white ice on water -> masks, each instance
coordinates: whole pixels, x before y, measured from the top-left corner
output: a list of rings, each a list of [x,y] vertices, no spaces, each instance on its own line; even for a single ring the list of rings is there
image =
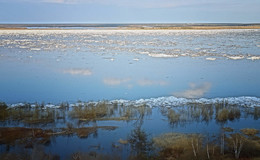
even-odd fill
[[[243,106],[250,107],[260,107],[260,98],[254,97],[250,97],[244,96],[240,97],[236,97],[216,98],[211,98],[213,99],[207,98],[190,99],[186,98],[179,98],[172,96],[168,96],[170,97],[162,97],[146,99],[141,99],[134,101],[117,100],[111,101],[111,103],[115,103],[115,102],[124,104],[128,105],[132,105],[136,106],[140,105],[145,104],[151,107],[160,106],[158,107],[173,106],[184,106],[192,103],[193,104],[214,104],[225,103],[231,105]]]
[[[110,104],[122,104],[126,106],[135,106],[146,105],[150,107],[174,107],[183,106],[191,104],[202,104],[200,105],[207,104],[213,104],[211,105],[218,104],[225,104],[237,106],[248,107],[260,107],[260,98],[256,97],[243,96],[239,97],[235,97],[215,98],[198,98],[196,99],[180,98],[172,96],[168,96],[170,97],[162,97],[145,99],[133,100],[127,100],[121,99],[108,101],[105,103]],[[96,104],[104,101],[98,101],[94,102],[83,102],[73,103],[69,104],[69,107],[82,106],[86,105],[87,104]],[[8,105],[9,108],[18,107],[22,107],[26,105],[31,105],[29,106],[34,107],[37,105],[33,104],[30,104],[18,103],[16,104],[12,104]],[[51,104],[46,104],[48,105],[44,105],[44,108],[59,108],[62,106]]]
[[[145,55],[156,58],[167,58],[190,57],[200,57],[204,56],[207,60],[223,59],[234,60],[248,59],[249,60],[259,60],[259,40],[260,30],[258,29],[238,30],[229,29],[231,30],[0,30],[0,45],[2,48],[13,49],[17,49],[24,52],[32,53],[52,51],[67,52],[73,53],[76,52],[84,52],[86,51],[92,53],[131,52]]]

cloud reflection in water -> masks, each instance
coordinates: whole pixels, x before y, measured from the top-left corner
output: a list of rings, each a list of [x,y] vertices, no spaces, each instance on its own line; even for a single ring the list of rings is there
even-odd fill
[[[143,87],[144,86],[150,86],[154,85],[165,86],[169,84],[165,81],[160,80],[156,81],[158,80],[143,79],[137,80],[133,80],[129,78],[115,78],[109,77],[111,78],[105,78],[103,79],[103,83],[106,85],[114,86],[118,85],[125,84],[129,87],[127,88],[132,88],[133,86],[133,84],[129,82],[131,81],[139,86]]]
[[[190,87],[191,88],[184,91],[178,92],[173,93],[173,95],[177,97],[190,98],[199,98],[203,96],[204,96],[205,93],[208,92],[211,87],[211,83],[207,82],[203,82],[205,83],[199,85],[194,83],[190,83],[189,85]]]
[[[146,79],[142,79],[138,81],[137,80],[138,85],[142,86],[146,86],[157,85],[164,86],[168,84],[167,82],[160,80],[162,81],[158,81]]]
[[[73,75],[79,75],[88,76],[92,75],[92,71],[88,69],[84,69],[82,68],[78,69],[74,68],[75,69],[70,69],[64,70],[64,73],[67,73]]]
[[[123,83],[126,83],[130,81],[130,78],[104,78],[103,81],[104,84],[112,86],[119,85]]]

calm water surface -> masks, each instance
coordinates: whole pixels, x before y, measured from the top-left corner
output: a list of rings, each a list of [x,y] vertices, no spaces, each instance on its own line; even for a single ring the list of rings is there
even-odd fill
[[[27,102],[45,102],[56,103],[64,101],[74,102],[78,100],[88,101],[92,100],[135,99],[175,95],[179,97],[195,98],[204,97],[208,98],[238,96],[260,96],[259,88],[260,84],[260,60],[260,30],[220,30],[198,31],[121,31],[106,30],[102,31],[88,30],[33,30],[13,31],[1,31],[0,38],[0,72],[1,76],[0,85],[1,90],[0,100],[8,103]]]

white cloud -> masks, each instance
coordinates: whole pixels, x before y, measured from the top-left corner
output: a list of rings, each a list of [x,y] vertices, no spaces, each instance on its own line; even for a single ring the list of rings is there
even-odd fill
[[[104,78],[103,81],[104,84],[112,86],[119,85],[123,83],[129,82],[131,80],[128,78]]]
[[[62,72],[67,73],[73,75],[81,75],[88,76],[92,75],[92,71],[88,69],[69,69],[65,70]]]
[[[207,82],[204,83],[200,85],[194,84],[196,83],[191,83],[189,84],[190,88],[190,89],[180,92],[173,93],[173,95],[177,97],[190,98],[199,98],[203,96],[211,87],[211,83]]]

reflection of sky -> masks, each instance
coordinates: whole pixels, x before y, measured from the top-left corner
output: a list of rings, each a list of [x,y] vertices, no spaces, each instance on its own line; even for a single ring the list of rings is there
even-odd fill
[[[182,58],[172,59],[151,58],[145,55],[130,55],[122,53],[116,56],[114,61],[104,59],[102,55],[93,54],[89,55],[88,59],[80,59],[82,55],[78,54],[72,58],[68,58],[64,57],[61,62],[56,62],[57,59],[47,58],[40,62],[31,61],[29,60],[25,63],[1,59],[0,68],[1,77],[0,82],[1,93],[0,94],[0,101],[5,101],[11,103],[28,101],[31,102],[38,101],[53,102],[87,100],[117,99],[121,98],[126,99],[132,99],[147,98],[173,95],[181,97],[193,98],[200,97],[215,97],[238,96],[248,95],[251,96],[260,96],[259,90],[260,82],[259,78],[260,72],[257,68],[259,67],[259,61],[254,62],[245,60],[235,61],[224,60],[214,61],[207,61],[203,59]],[[138,62],[132,59],[137,56],[141,59]]]
[[[126,83],[131,80],[128,78],[121,78],[123,79],[117,78],[104,78],[103,81],[105,85],[112,85],[110,86],[119,85],[125,83]]]
[[[176,92],[172,94],[177,97],[192,98],[199,98],[204,96],[206,92],[208,92],[211,87],[211,83],[206,82],[200,85],[194,84],[196,83],[191,83],[189,84],[190,88],[186,90],[180,92]]]
[[[92,74],[91,70],[87,69],[67,69],[63,71],[65,72],[63,73],[67,73],[73,75],[79,75],[88,76],[92,75]]]
[[[167,82],[162,80],[160,81],[153,80],[147,79],[142,79],[138,81],[138,84],[141,86],[145,86],[158,85],[163,86],[167,85]]]
[[[260,84],[260,72],[259,68],[260,64],[259,60],[252,61],[247,59],[233,60],[223,58],[214,60],[207,60],[205,56],[194,58],[190,57],[166,58],[160,58],[152,57],[147,54],[139,54],[129,50],[98,50],[91,52],[95,49],[82,51],[73,49],[65,51],[46,51],[44,50],[30,51],[17,48],[9,48],[1,47],[0,54],[0,90],[0,101],[4,101],[10,103],[23,102],[27,101],[31,102],[38,101],[53,102],[85,100],[120,99],[135,99],[174,95],[180,97],[194,98],[201,97],[205,97],[209,98],[214,97],[241,96],[260,96],[259,88]],[[193,49],[199,48],[206,39],[197,39],[197,45],[194,44]],[[167,37],[168,42],[174,41],[171,37]],[[141,39],[150,38],[146,34]],[[138,48],[138,43],[135,45],[132,49]],[[132,42],[134,37],[128,35]],[[139,46],[149,48],[152,44],[145,46]],[[220,38],[219,43],[226,41]],[[120,37],[114,37],[110,35],[114,40]],[[103,39],[95,37],[95,40]],[[81,45],[77,48],[83,48]],[[116,47],[119,45],[112,44]],[[120,47],[124,48],[124,44]]]
[[[138,80],[127,78],[104,78],[103,81],[104,84],[107,85],[114,86],[118,85],[122,85],[124,84],[128,86],[128,87],[131,86],[130,88],[134,86],[132,85],[147,86],[158,85],[163,86],[167,85],[167,82],[165,81],[160,81],[152,80],[145,78]]]

